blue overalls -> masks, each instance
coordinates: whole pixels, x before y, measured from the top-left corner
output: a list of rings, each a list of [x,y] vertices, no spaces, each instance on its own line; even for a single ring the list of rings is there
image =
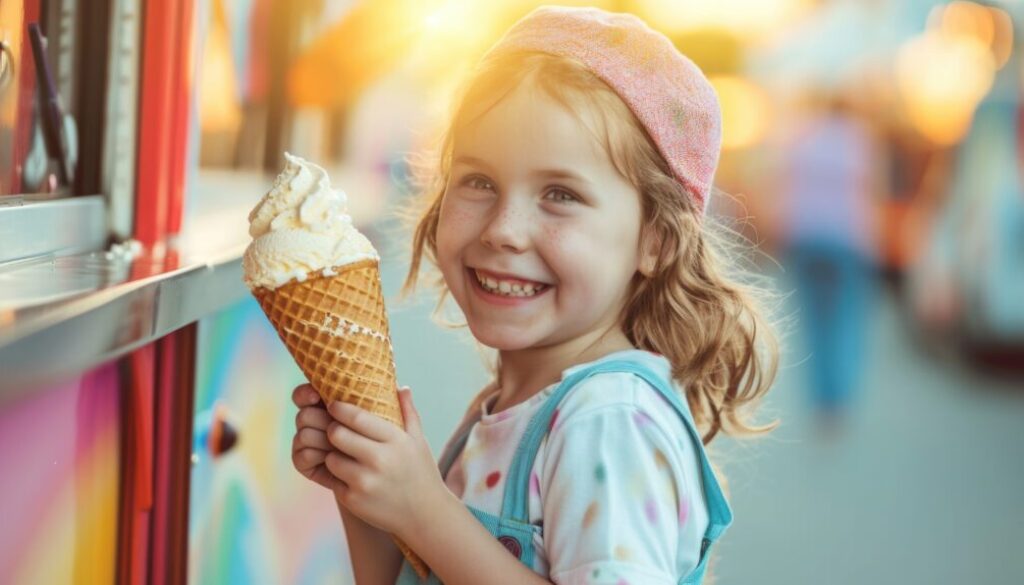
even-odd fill
[[[587,377],[600,373],[611,372],[633,373],[641,377],[660,392],[683,419],[700,456],[704,491],[708,507],[709,523],[703,539],[699,563],[691,573],[679,581],[680,585],[700,584],[703,580],[711,547],[720,537],[732,521],[732,513],[707,458],[700,436],[692,420],[688,406],[684,403],[669,382],[657,374],[647,365],[637,361],[617,358],[586,367],[567,377],[555,390],[530,421],[513,457],[504,494],[501,516],[495,516],[472,507],[466,506],[491,534],[523,563],[532,569],[534,558],[534,535],[540,533],[541,528],[528,522],[528,482],[531,469],[556,408],[571,389]],[[462,426],[439,462],[442,478],[446,476],[456,457],[465,445],[470,430],[475,421],[471,420]],[[410,564],[405,560],[395,585],[441,585],[436,575],[430,574],[426,580],[420,580]]]

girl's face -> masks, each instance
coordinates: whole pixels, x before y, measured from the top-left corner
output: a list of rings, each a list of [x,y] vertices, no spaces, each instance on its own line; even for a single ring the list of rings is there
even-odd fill
[[[624,301],[628,285],[639,264],[640,198],[635,188],[619,173],[593,133],[576,116],[538,90],[516,89],[492,108],[455,131],[451,174],[443,197],[436,240],[439,267],[474,336],[483,344],[505,351],[553,345],[614,327]],[[489,292],[481,277],[516,296]]]

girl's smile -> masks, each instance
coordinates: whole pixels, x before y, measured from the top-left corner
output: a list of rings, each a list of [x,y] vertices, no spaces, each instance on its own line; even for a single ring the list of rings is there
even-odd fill
[[[478,270],[466,268],[470,274],[468,280],[476,285],[471,288],[477,292],[482,299],[497,306],[515,307],[530,303],[538,299],[550,291],[553,286],[516,279],[517,284],[511,284],[513,280],[496,280]]]

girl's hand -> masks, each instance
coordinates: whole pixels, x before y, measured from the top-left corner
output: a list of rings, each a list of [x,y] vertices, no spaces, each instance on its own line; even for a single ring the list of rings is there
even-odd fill
[[[294,467],[304,476],[320,485],[336,491],[340,483],[328,470],[325,465],[326,456],[333,448],[328,441],[326,431],[332,420],[318,393],[307,383],[294,388],[292,400],[300,408],[296,417],[296,432],[292,444],[292,459]]]
[[[341,402],[333,402],[326,408],[334,420],[327,425],[327,439],[335,449],[327,454],[325,464],[331,475],[339,481],[340,486],[336,491],[339,502],[357,516],[380,529],[401,536],[418,522],[423,513],[450,493],[444,483],[422,431],[420,418],[412,402],[410,389],[403,387],[398,394],[405,424],[405,430],[359,407]]]

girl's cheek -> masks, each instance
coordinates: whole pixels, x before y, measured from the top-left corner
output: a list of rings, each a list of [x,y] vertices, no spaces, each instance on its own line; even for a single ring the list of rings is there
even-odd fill
[[[563,226],[545,226],[540,232],[541,241],[536,242],[538,252],[543,261],[553,273],[553,276],[561,282],[563,290],[579,279],[581,272],[585,273],[591,271],[594,264],[593,256],[595,252],[594,242],[583,234],[576,233],[573,229]]]
[[[557,251],[563,248],[565,241],[565,237],[564,228],[556,226],[549,226],[544,228],[543,232],[546,243],[550,249]]]
[[[573,263],[577,263],[586,260],[587,256],[594,255],[601,247],[600,236],[595,233],[588,233],[588,230],[580,230],[570,226],[562,225],[546,226],[542,231],[543,241],[540,245],[545,250],[545,255],[551,257],[553,262],[561,260],[563,264],[567,260]]]
[[[461,231],[474,222],[474,214],[471,209],[456,202],[444,205],[440,211],[439,224],[439,233],[442,229],[449,230],[457,230]]]
[[[460,262],[459,258],[467,246],[471,243],[478,233],[475,225],[477,218],[473,211],[457,205],[451,205],[441,209],[437,230],[437,246],[439,261],[443,263],[449,263]]]

